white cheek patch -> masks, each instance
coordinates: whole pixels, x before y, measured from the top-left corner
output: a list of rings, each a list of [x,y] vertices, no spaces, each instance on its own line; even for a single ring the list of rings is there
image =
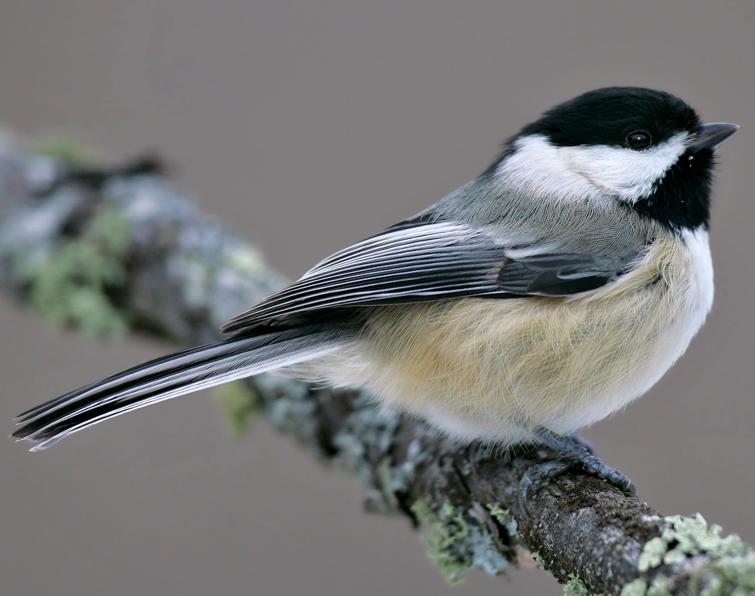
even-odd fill
[[[633,202],[651,193],[655,184],[660,181],[668,170],[686,150],[687,133],[679,133],[660,144],[644,151],[636,151],[626,148],[608,146],[560,147],[560,154],[571,171],[581,174],[597,185],[617,194],[626,201]]]
[[[497,171],[502,183],[511,184],[532,195],[556,197],[563,200],[604,197],[609,194],[631,203],[649,195],[668,170],[686,150],[688,137],[687,133],[679,133],[660,144],[644,151],[636,151],[626,148],[604,145],[563,147],[552,145],[543,135],[532,135],[518,139],[515,144],[516,151],[502,162]]]

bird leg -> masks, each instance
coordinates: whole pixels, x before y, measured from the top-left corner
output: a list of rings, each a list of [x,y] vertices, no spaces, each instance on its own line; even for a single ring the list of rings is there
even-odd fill
[[[594,454],[594,449],[591,443],[586,439],[580,435],[576,433],[573,434],[569,435],[568,434],[565,438],[582,447],[590,454]],[[544,432],[550,432],[549,430]]]

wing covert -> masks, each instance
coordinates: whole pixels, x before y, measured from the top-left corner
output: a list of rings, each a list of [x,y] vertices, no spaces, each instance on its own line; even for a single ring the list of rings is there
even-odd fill
[[[324,259],[291,285],[272,295],[227,323],[223,328],[224,333],[239,333],[292,316],[343,307],[357,307],[462,297],[562,296],[588,291],[604,285],[621,274],[623,265],[609,260],[602,262],[591,255],[559,253],[545,246],[508,244],[486,230],[455,222],[422,222],[400,225],[348,247]]]

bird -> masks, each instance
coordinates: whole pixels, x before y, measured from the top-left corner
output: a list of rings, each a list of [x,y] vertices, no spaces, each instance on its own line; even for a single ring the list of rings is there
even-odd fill
[[[421,419],[455,441],[510,447],[521,444],[546,445],[561,458],[544,473],[555,474],[574,466],[633,493],[635,487],[625,475],[596,457],[577,432],[621,409],[648,391],[684,353],[712,307],[714,285],[708,235],[715,150],[740,127],[726,122],[704,123],[688,103],[668,92],[640,87],[607,87],[589,91],[549,109],[503,143],[500,153],[481,174],[414,216],[327,257],[294,282],[224,324],[221,340],[144,363],[29,409],[18,416],[14,438],[32,442],[32,451],[44,450],[68,436],[129,411],[231,381],[271,371],[309,381],[365,390],[380,404]]]

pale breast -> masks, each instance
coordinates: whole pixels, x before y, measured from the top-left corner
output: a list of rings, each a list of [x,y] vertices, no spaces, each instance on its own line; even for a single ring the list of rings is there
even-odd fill
[[[710,309],[713,295],[712,269],[706,232],[702,230],[677,237],[669,236],[655,242],[632,273],[591,294],[575,298],[467,299],[378,309],[373,316],[359,345],[317,368],[337,384],[367,387],[383,401],[426,418],[449,433],[467,439],[481,438],[509,443],[527,438],[529,429],[542,425],[560,433],[573,432],[616,411],[651,388],[686,349]]]

